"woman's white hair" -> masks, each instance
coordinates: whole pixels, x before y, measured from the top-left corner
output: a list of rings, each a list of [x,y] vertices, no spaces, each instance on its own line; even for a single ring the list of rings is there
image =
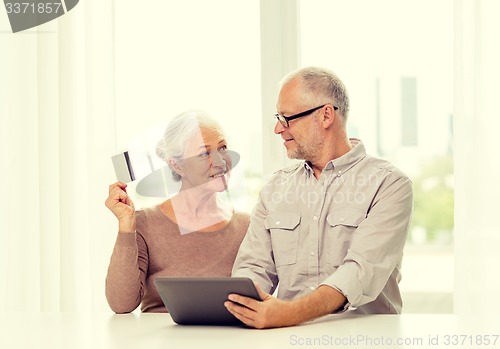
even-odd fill
[[[157,156],[166,162],[172,170],[172,176],[175,181],[180,181],[181,177],[171,166],[168,160],[173,159],[180,160],[183,156],[185,151],[185,147],[189,140],[200,134],[200,128],[216,128],[221,129],[219,123],[212,118],[207,112],[199,110],[189,110],[175,117],[169,122],[162,138],[158,143],[156,149]]]

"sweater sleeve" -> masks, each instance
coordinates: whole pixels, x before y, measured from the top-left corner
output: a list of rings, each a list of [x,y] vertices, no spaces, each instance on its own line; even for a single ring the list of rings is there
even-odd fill
[[[107,300],[110,307],[115,313],[128,313],[134,311],[140,304],[144,294],[146,277],[148,270],[148,252],[146,243],[143,236],[139,232],[133,233],[127,233],[119,232],[115,244],[108,269],[106,280],[105,291]]]

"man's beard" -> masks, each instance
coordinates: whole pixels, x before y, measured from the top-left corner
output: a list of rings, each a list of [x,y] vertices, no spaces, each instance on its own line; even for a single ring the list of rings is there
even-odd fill
[[[323,147],[324,143],[324,137],[319,136],[319,132],[314,131],[316,130],[312,130],[308,135],[308,139],[300,144],[296,141],[296,147],[292,149],[287,149],[287,156],[291,159],[297,159],[302,160],[313,161],[320,152]]]

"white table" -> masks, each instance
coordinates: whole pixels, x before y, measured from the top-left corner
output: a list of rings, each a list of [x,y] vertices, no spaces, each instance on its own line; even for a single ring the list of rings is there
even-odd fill
[[[142,348],[183,349],[212,348],[251,349],[268,348],[278,349],[285,348],[480,348],[500,348],[500,316],[484,317],[461,317],[454,315],[373,315],[366,316],[333,315],[297,327],[265,330],[231,327],[193,326],[181,326],[174,324],[168,314],[135,314],[117,315],[108,313],[3,313],[0,322],[0,349],[21,348],[62,348],[66,349],[79,348]]]

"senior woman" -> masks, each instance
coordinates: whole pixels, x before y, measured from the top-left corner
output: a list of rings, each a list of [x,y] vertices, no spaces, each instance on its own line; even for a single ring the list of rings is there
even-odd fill
[[[153,207],[137,210],[126,191],[126,184],[119,182],[110,185],[106,205],[118,219],[118,234],[110,262],[106,279],[106,295],[109,306],[115,313],[126,313],[134,310],[141,304],[142,312],[163,312],[167,311],[154,285],[154,279],[159,276],[229,276],[240,244],[248,228],[249,218],[247,214],[236,212],[217,197],[217,193],[226,190],[232,162],[226,139],[219,125],[203,111],[189,111],[174,118],[169,124],[156,149],[157,155],[165,161],[171,169],[173,178],[182,183],[179,192],[169,199]]]

